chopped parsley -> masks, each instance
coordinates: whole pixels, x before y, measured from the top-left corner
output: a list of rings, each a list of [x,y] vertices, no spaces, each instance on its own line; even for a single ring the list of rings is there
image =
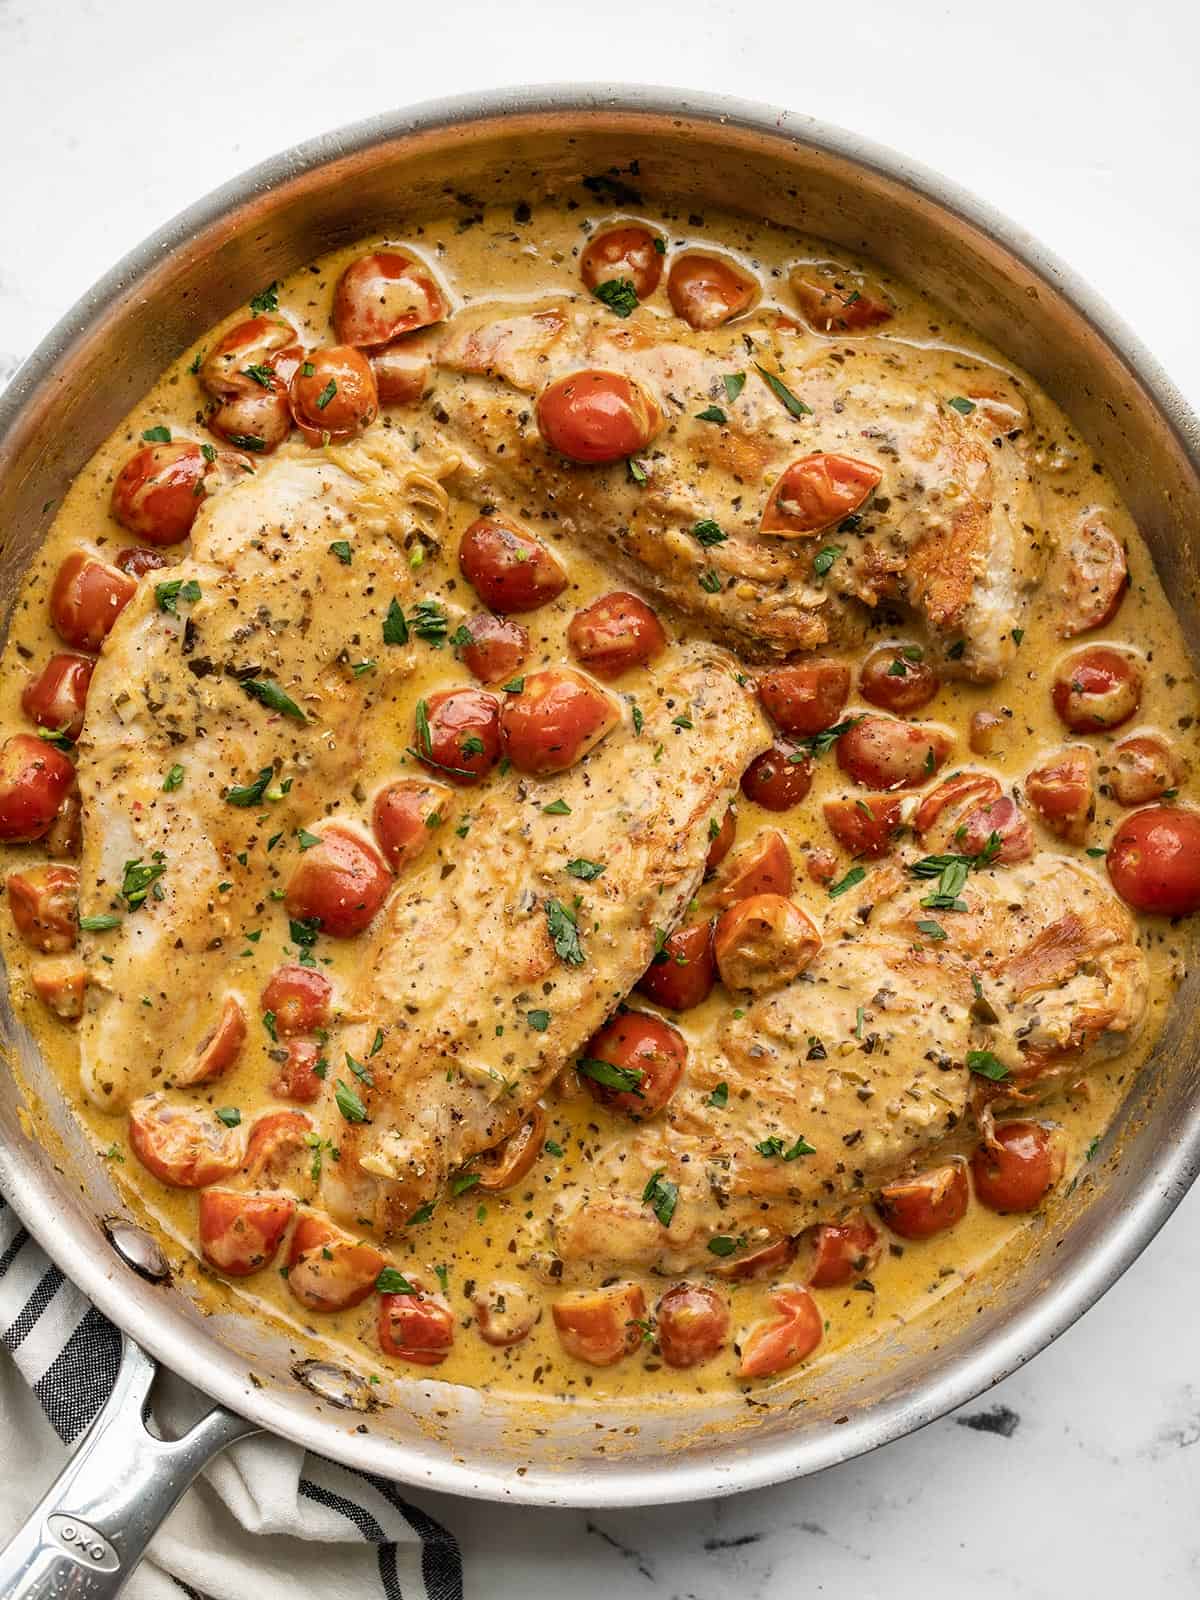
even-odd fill
[[[199,583],[194,580],[175,579],[156,584],[155,593],[158,610],[177,616],[177,601],[192,603],[200,599],[201,589]]]
[[[598,284],[593,291],[594,296],[621,318],[628,317],[638,306],[639,302],[636,288],[631,280],[620,278],[614,278]]]
[[[544,1009],[533,1009],[526,1014],[526,1020],[530,1028],[537,1032],[542,1033],[547,1031],[551,1018],[551,1013]]]
[[[374,1081],[372,1073],[364,1064],[356,1060],[349,1052],[345,1052],[345,1059],[347,1067],[359,1080],[369,1087],[374,1087]]]
[[[624,1067],[595,1058],[583,1057],[576,1062],[577,1069],[581,1075],[607,1088],[642,1096],[640,1085],[644,1076],[640,1069]]]
[[[317,397],[315,402],[317,409],[323,411],[338,393],[336,380],[331,377],[326,385]]]
[[[909,870],[916,878],[938,880],[934,892],[920,901],[924,909],[966,911],[968,905],[959,897],[971,870],[977,870],[990,864],[1000,852],[1002,842],[998,833],[992,830],[981,852],[974,855],[952,854],[929,856],[910,864]]]
[[[664,1228],[669,1228],[674,1215],[678,1199],[678,1185],[664,1177],[661,1169],[653,1174],[643,1190],[642,1202],[651,1206],[657,1218]]]
[[[170,442],[172,437],[170,428],[162,425],[157,425],[143,431],[141,437],[146,443],[163,443]]]
[[[634,704],[631,709],[632,722],[636,736],[640,736],[644,725],[644,716],[640,707]]]
[[[569,965],[582,966],[586,960],[581,944],[576,919],[573,913],[557,899],[549,898],[545,903],[548,930],[556,953],[560,959]]]
[[[571,809],[568,803],[564,799],[560,798],[542,807],[542,813],[545,815],[567,815],[571,814]]]
[[[565,1153],[563,1147],[553,1140],[546,1140],[544,1146],[546,1152],[557,1158],[562,1158]]]
[[[257,678],[239,679],[241,689],[253,699],[273,710],[302,723],[308,723],[308,715],[284,690],[277,682],[269,678],[258,679]]]
[[[503,692],[513,694],[519,694],[523,692],[525,684],[525,680],[524,676],[519,676],[500,686]]]
[[[385,1294],[397,1293],[411,1295],[419,1292],[398,1269],[388,1266],[380,1270],[375,1281],[375,1288],[377,1292]]]
[[[722,1082],[715,1086],[708,1098],[706,1103],[718,1109],[723,1109],[728,1105],[729,1090],[726,1082]]]
[[[276,311],[278,307],[278,299],[277,295],[278,285],[277,280],[273,280],[268,286],[250,298],[249,307],[252,313],[257,316]]]
[[[349,663],[350,670],[355,679],[377,668],[378,662],[371,658],[367,658],[356,662]]]
[[[296,834],[299,847],[303,853],[321,842],[320,837],[312,832],[301,827]]]
[[[993,1081],[1000,1081],[1009,1076],[1009,1068],[991,1052],[986,1050],[967,1051],[966,1064],[970,1071]]]
[[[586,858],[573,858],[567,862],[566,871],[572,876],[583,881],[592,881],[600,876],[605,870],[606,864],[593,861]]]
[[[264,364],[254,364],[243,370],[243,374],[261,387],[269,391],[274,391],[275,383],[275,374],[272,368]]]
[[[349,542],[345,540],[335,540],[328,547],[330,553],[334,554],[341,563],[348,565],[352,563],[352,548]]]
[[[829,545],[823,547],[813,559],[813,574],[818,578],[824,578],[828,574],[839,557],[844,554],[844,547]]]
[[[693,537],[704,547],[710,547],[725,542],[728,536],[724,533],[716,522],[710,519],[704,519],[695,523],[691,530]]]
[[[224,797],[228,804],[243,808],[250,808],[261,803],[273,776],[273,768],[269,766],[260,770],[252,783],[244,786],[235,786],[228,789]]]
[[[403,609],[397,599],[392,597],[382,625],[382,638],[385,645],[402,645],[408,642],[409,632]]]
[[[144,862],[141,857],[124,862],[122,885],[120,895],[129,911],[135,911],[144,903],[151,888],[164,875],[166,868],[166,859],[163,851],[154,851],[150,863]],[[160,889],[156,894],[156,898],[162,898]]]
[[[184,781],[185,771],[182,765],[175,763],[169,770],[163,779],[162,790],[168,793],[176,791],[181,787]]]
[[[240,1125],[242,1119],[240,1109],[235,1106],[216,1108],[214,1113],[218,1120],[228,1128],[234,1128]]]
[[[437,600],[425,599],[415,603],[412,616],[408,620],[408,624],[416,635],[438,649],[442,648],[448,636],[448,619],[444,608]]]
[[[123,919],[118,915],[113,913],[104,913],[80,917],[79,926],[82,931],[95,932],[108,931],[120,925]]]
[[[695,419],[722,425],[727,422],[726,413],[719,407],[715,405],[710,405],[696,415]]]
[[[946,402],[948,406],[964,416],[972,414],[977,408],[975,403],[964,397],[957,396],[949,398]]]
[[[635,484],[644,485],[647,481],[647,475],[645,470],[633,456],[627,458],[626,464],[629,477]]]
[[[861,866],[853,866],[842,880],[829,886],[827,893],[830,898],[837,898],[864,880],[866,876],[866,869]]]
[[[355,1091],[339,1079],[335,1084],[335,1099],[339,1112],[346,1121],[352,1123],[362,1123],[367,1121],[367,1114],[363,1102]]]
[[[797,742],[808,755],[817,756],[824,754],[845,734],[857,725],[864,718],[856,716],[844,720],[823,731],[803,738]],[[807,757],[802,754],[788,758],[796,764]]]
[[[738,399],[746,382],[746,374],[741,372],[723,375],[722,381],[728,401],[732,403]]]
[[[772,391],[793,417],[800,418],[806,415],[812,415],[812,409],[801,400],[784,384],[780,378],[758,363],[755,363],[756,369]]]
[[[739,1241],[735,1237],[724,1235],[716,1235],[708,1241],[707,1247],[710,1252],[720,1257],[727,1257],[735,1253],[739,1246]]]
[[[934,941],[942,941],[948,938],[946,931],[940,924],[932,920],[920,920],[916,925],[918,931]]]
[[[701,588],[707,592],[713,594],[721,593],[722,587],[722,582],[719,574],[711,568],[707,568],[700,574],[698,582]]]
[[[458,1196],[466,1192],[480,1182],[481,1174],[473,1172],[465,1172],[456,1175],[451,1181],[450,1186],[453,1195]]]
[[[803,1156],[815,1154],[815,1149],[801,1136],[797,1136],[794,1143],[789,1147],[785,1145],[785,1139],[776,1135],[765,1139],[754,1146],[755,1150],[765,1158],[779,1158],[786,1162],[791,1162]]]

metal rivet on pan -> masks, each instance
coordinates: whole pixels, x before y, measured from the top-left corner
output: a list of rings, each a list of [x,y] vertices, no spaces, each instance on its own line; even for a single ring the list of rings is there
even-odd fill
[[[106,1218],[102,1225],[107,1239],[121,1259],[140,1276],[152,1283],[160,1283],[169,1280],[171,1274],[169,1265],[158,1244],[145,1230],[121,1218]]]
[[[340,1408],[364,1412],[374,1411],[381,1403],[366,1379],[357,1374],[333,1364],[310,1359],[296,1363],[292,1368],[293,1376],[314,1394]]]

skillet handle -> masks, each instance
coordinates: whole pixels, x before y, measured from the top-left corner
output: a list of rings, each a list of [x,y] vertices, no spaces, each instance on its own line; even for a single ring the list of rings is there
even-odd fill
[[[157,1368],[150,1357],[126,1337],[115,1388],[61,1474],[0,1557],[0,1600],[110,1600],[121,1592],[157,1529],[207,1462],[232,1441],[257,1431],[253,1423],[216,1407],[179,1440],[167,1441],[154,1437],[144,1424],[148,1397]]]

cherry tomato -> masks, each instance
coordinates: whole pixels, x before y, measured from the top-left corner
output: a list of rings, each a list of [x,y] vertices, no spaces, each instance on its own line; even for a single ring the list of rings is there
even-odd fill
[[[538,425],[547,446],[574,461],[586,464],[603,464],[618,461],[646,448],[662,427],[664,418],[656,401],[643,386],[623,374],[599,369],[583,369],[555,382],[543,391],[537,402]]]
[[[209,1265],[228,1276],[247,1276],[271,1264],[296,1208],[295,1200],[284,1194],[246,1194],[215,1188],[201,1193],[198,1214],[201,1251]]]
[[[779,741],[770,748],[755,758],[743,774],[741,781],[741,789],[746,798],[772,812],[782,812],[790,809],[805,799],[812,784],[812,760],[803,748]]]
[[[728,1339],[730,1316],[728,1304],[716,1290],[706,1286],[683,1282],[669,1288],[658,1304],[656,1317],[656,1336],[663,1360],[668,1367],[679,1369],[691,1368],[710,1360],[723,1349]]]
[[[1053,706],[1063,723],[1074,733],[1100,732],[1119,726],[1135,714],[1141,700],[1142,672],[1137,660],[1126,652],[1107,646],[1095,645],[1077,651],[1060,662],[1052,689]]]
[[[311,1211],[302,1211],[297,1221],[288,1253],[287,1287],[299,1302],[313,1312],[334,1312],[348,1309],[359,1304],[374,1292],[378,1276],[387,1264],[385,1257],[376,1247],[345,1232],[325,1217]]]
[[[502,1280],[494,1280],[475,1289],[472,1299],[479,1335],[486,1343],[494,1347],[511,1347],[527,1338],[540,1316],[540,1307],[534,1295],[520,1284]]]
[[[385,1293],[380,1296],[377,1327],[380,1346],[386,1356],[428,1366],[437,1365],[446,1357],[453,1345],[455,1324],[453,1312],[443,1296],[419,1290],[414,1293]]]
[[[516,1130],[495,1147],[476,1156],[471,1168],[478,1173],[478,1188],[486,1192],[500,1192],[516,1185],[526,1176],[542,1152],[545,1132],[545,1116],[540,1107],[535,1106]]]
[[[366,928],[386,898],[392,880],[386,864],[373,845],[348,827],[332,824],[321,829],[320,843],[305,851],[288,884],[284,904],[289,916],[300,920],[317,919],[321,932],[337,937],[351,937]]]
[[[1070,637],[1107,625],[1118,610],[1128,582],[1127,554],[1100,514],[1087,517],[1069,543],[1066,553],[1066,570],[1063,587],[1060,635]]]
[[[709,1270],[723,1279],[739,1282],[752,1280],[777,1273],[793,1261],[797,1253],[797,1244],[794,1238],[785,1237],[761,1245],[742,1255],[720,1261],[710,1266]]]
[[[976,1198],[990,1209],[1001,1212],[1027,1212],[1036,1208],[1061,1176],[1063,1165],[1062,1149],[1046,1129],[1033,1122],[1014,1121],[996,1127],[993,1142],[981,1141],[972,1155],[971,1164]]]
[[[207,425],[217,436],[239,450],[259,455],[273,452],[290,434],[293,422],[292,408],[282,372],[266,376],[263,385],[248,393],[239,393],[221,401],[206,416]]]
[[[784,537],[814,534],[832,526],[860,509],[875,491],[882,479],[881,471],[870,463],[832,453],[816,453],[798,459],[783,470],[772,488],[765,504],[760,525],[762,532]]]
[[[136,581],[127,574],[79,549],[68,555],[58,570],[48,599],[52,624],[64,642],[78,649],[98,651],[121,611],[136,592]]]
[[[121,550],[115,558],[115,564],[120,570],[136,580],[146,576],[149,572],[162,570],[168,566],[167,559],[156,550],[145,546],[133,546]]]
[[[861,275],[844,272],[832,263],[804,263],[791,270],[789,286],[800,310],[812,327],[822,332],[858,330],[878,325],[891,319],[893,311],[878,293],[870,291]]]
[[[762,894],[745,898],[722,913],[713,932],[713,950],[717,968],[727,989],[746,989],[756,993],[786,985],[809,965],[821,946],[820,932],[809,916],[786,897],[774,894]]]
[[[678,928],[667,937],[662,947],[637,984],[639,991],[658,1004],[677,1011],[691,1009],[707,998],[715,982],[716,970],[712,947],[712,925],[704,922]]]
[[[968,744],[972,752],[979,755],[988,755],[995,754],[1000,742],[1001,734],[1007,719],[1000,715],[986,710],[974,712],[970,720]]]
[[[544,544],[508,518],[494,514],[478,517],[465,531],[459,549],[459,564],[464,575],[489,610],[502,614],[529,612],[553,601],[566,587],[569,579],[561,561]]]
[[[1112,884],[1122,899],[1136,910],[1173,916],[1188,915],[1200,909],[1200,812],[1179,807],[1157,805],[1135,812],[1122,820],[1109,847],[1106,864]]]
[[[809,880],[824,885],[832,883],[837,873],[837,857],[833,852],[823,849],[809,849],[805,856],[805,871]]]
[[[958,773],[942,782],[923,799],[914,817],[915,830],[924,836],[938,828],[936,840],[947,850],[966,855],[976,855],[989,848],[994,833],[1000,845],[991,858],[998,863],[1005,864],[1030,858],[1034,847],[1032,830],[1023,813],[1012,799],[1001,794],[999,782],[990,774],[978,772]]]
[[[837,764],[852,781],[865,787],[883,791],[920,786],[934,776],[952,748],[952,737],[933,725],[913,725],[886,717],[868,716],[860,719],[836,742]]]
[[[700,252],[690,252],[674,258],[668,277],[667,294],[674,312],[694,329],[709,330],[720,326],[746,311],[758,300],[760,292],[758,281],[729,258]]]
[[[302,1103],[311,1103],[320,1096],[324,1079],[317,1069],[322,1058],[321,1045],[313,1040],[289,1038],[284,1046],[286,1059],[279,1063],[269,1087],[272,1094],[280,1098],[293,1100]]]
[[[471,642],[461,646],[463,662],[476,678],[485,683],[502,684],[513,680],[527,659],[529,651],[529,635],[525,628],[509,618],[498,617],[482,611],[467,619],[462,625]]]
[[[317,969],[296,964],[287,964],[275,970],[263,990],[260,1003],[262,1011],[273,1016],[276,1036],[283,1038],[314,1032],[326,1026],[329,1020],[332,985],[327,977]]]
[[[940,687],[940,678],[933,668],[918,657],[912,660],[905,652],[916,647],[897,646],[878,649],[868,657],[860,672],[859,692],[870,704],[900,715],[907,715],[922,708],[935,698]]]
[[[496,695],[471,687],[438,691],[417,706],[415,751],[421,762],[458,786],[477,783],[490,772],[501,757],[501,709]]]
[[[126,461],[114,481],[111,499],[112,514],[120,524],[137,537],[157,546],[172,546],[187,538],[203,500],[207,463],[199,444],[178,441],[144,446]]]
[[[770,1297],[780,1315],[776,1320],[758,1324],[743,1341],[738,1375],[745,1378],[773,1376],[797,1365],[816,1349],[823,1337],[823,1318],[807,1288],[785,1286],[773,1291]]]
[[[602,679],[612,679],[633,668],[645,665],[666,647],[667,636],[655,613],[636,595],[619,591],[605,595],[575,614],[567,630],[568,646],[577,659]]]
[[[171,1104],[155,1093],[136,1101],[129,1110],[129,1142],[140,1163],[163,1183],[179,1188],[200,1188],[229,1179],[241,1164],[242,1130],[225,1126],[212,1112]]]
[[[831,659],[818,659],[774,668],[760,675],[757,686],[761,705],[781,732],[796,736],[809,736],[825,731],[836,723],[848,697],[850,685],[850,669],[845,663]]]
[[[638,224],[623,224],[600,231],[592,237],[581,256],[581,277],[586,287],[594,293],[600,284],[617,281],[630,283],[638,299],[643,301],[658,287],[665,250],[661,236]]]
[[[60,1020],[74,1022],[82,1017],[88,979],[87,969],[82,961],[75,953],[49,956],[40,956],[30,963],[30,978],[34,989],[42,1003]]]
[[[687,1059],[687,1046],[682,1034],[663,1019],[646,1013],[627,1011],[615,1016],[592,1036],[585,1048],[584,1061],[609,1066],[619,1079],[632,1081],[633,1087],[623,1088],[599,1080],[584,1068],[588,1089],[598,1102],[639,1122],[652,1116],[666,1105],[680,1082]]]
[[[52,656],[37,677],[30,680],[21,694],[22,709],[37,725],[62,734],[71,741],[77,740],[82,730],[87,694],[95,663],[87,657],[64,653]]]
[[[298,347],[298,336],[295,328],[281,317],[263,315],[249,318],[231,327],[204,357],[197,373],[202,387],[217,400],[268,393],[275,388],[275,363],[284,351]]]
[[[48,864],[34,866],[10,873],[6,881],[9,904],[15,926],[25,944],[44,953],[64,953],[74,949],[77,941],[79,874],[73,866]]]
[[[884,1220],[893,1232],[908,1240],[926,1239],[955,1226],[966,1213],[969,1200],[969,1187],[964,1163],[957,1160],[884,1187],[876,1203]]]
[[[793,865],[787,845],[782,835],[774,828],[764,828],[727,860],[714,883],[711,896],[713,904],[719,908],[725,908],[748,896],[769,893],[789,895],[793,886]]]
[[[1178,787],[1184,776],[1184,764],[1167,739],[1157,734],[1134,735],[1122,741],[1113,752],[1109,786],[1116,800],[1123,806],[1140,806],[1161,798],[1167,791]]]
[[[215,1025],[204,1037],[184,1065],[175,1072],[171,1081],[174,1087],[188,1087],[211,1082],[225,1075],[238,1059],[246,1038],[247,1030],[245,1011],[239,998],[230,993],[224,999]]]
[[[1076,747],[1062,751],[1027,775],[1024,788],[1027,799],[1047,828],[1057,836],[1075,844],[1083,844],[1095,811],[1094,755],[1088,747]]]
[[[925,835],[945,820],[947,837],[951,837],[957,828],[965,806],[996,800],[1001,792],[999,781],[989,773],[969,771],[955,774],[940,783],[922,799],[913,817],[913,826],[919,834]]]
[[[706,859],[705,867],[706,873],[711,873],[718,867],[728,854],[736,835],[736,811],[731,805],[726,811],[721,823],[715,828],[710,820],[710,844]]]
[[[877,859],[887,854],[902,823],[903,803],[899,798],[882,795],[869,795],[859,799],[844,798],[825,802],[823,812],[827,825],[840,845],[854,856]]]
[[[391,248],[371,252],[356,259],[344,270],[336,286],[333,307],[333,323],[338,340],[343,344],[368,348],[387,345],[400,336],[444,320],[448,311],[448,300],[434,274],[421,259],[403,250]]]
[[[353,345],[341,344],[311,351],[292,377],[289,390],[292,412],[298,425],[311,445],[351,439],[368,427],[378,415],[379,400],[374,374],[368,360]]]
[[[40,842],[47,855],[53,859],[78,859],[82,852],[82,809],[78,785],[73,782],[61,802],[48,831],[43,835]]]
[[[954,848],[957,853],[976,856],[991,848],[994,835],[999,841],[999,849],[989,858],[998,864],[1009,864],[1030,858],[1034,852],[1033,834],[1029,822],[1015,801],[1006,795],[969,810],[955,831]]]
[[[823,1289],[843,1286],[855,1278],[861,1278],[870,1271],[881,1253],[882,1243],[880,1235],[862,1212],[856,1212],[841,1224],[820,1224],[807,1231],[806,1237],[811,1253],[806,1283],[812,1288]]]
[[[370,353],[368,358],[375,380],[380,405],[412,405],[423,399],[429,387],[433,369],[428,349],[417,343],[407,344],[403,341]]]
[[[16,734],[6,739],[0,749],[0,842],[30,842],[47,833],[75,777],[74,767],[65,754],[48,742],[30,734]]]
[[[500,730],[505,752],[518,771],[535,775],[545,775],[565,770],[584,757],[619,721],[620,712],[611,697],[581,674],[569,668],[551,668],[528,675],[520,694],[506,696],[500,715]]]
[[[285,1110],[270,1112],[257,1118],[250,1133],[242,1169],[243,1179],[255,1188],[277,1188],[296,1179],[301,1161],[306,1172],[311,1172],[311,1139],[314,1124],[301,1112]]]
[[[379,791],[374,802],[372,820],[375,837],[387,862],[395,873],[419,858],[431,841],[437,828],[445,819],[445,809],[450,792],[444,785],[418,778],[395,780]]]
[[[551,1309],[558,1336],[565,1352],[573,1358],[595,1366],[609,1366],[635,1351],[641,1343],[646,1311],[645,1297],[639,1285],[625,1282],[593,1290],[577,1290],[563,1295]]]

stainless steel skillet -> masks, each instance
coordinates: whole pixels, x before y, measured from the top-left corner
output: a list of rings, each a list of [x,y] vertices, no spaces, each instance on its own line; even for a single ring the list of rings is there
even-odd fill
[[[967,1285],[948,1306],[804,1385],[749,1406],[741,1396],[714,1397],[702,1411],[579,1405],[551,1414],[416,1377],[370,1390],[353,1374],[302,1362],[281,1332],[235,1314],[206,1316],[157,1266],[57,1093],[51,1075],[0,994],[0,1033],[14,1073],[0,1075],[0,1187],[53,1258],[136,1344],[226,1407],[179,1445],[147,1440],[138,1421],[152,1363],[132,1349],[114,1406],[0,1568],[0,1595],[116,1593],[160,1517],[210,1453],[249,1427],[268,1428],[342,1461],[418,1486],[521,1503],[614,1506],[711,1497],[815,1471],[916,1428],[1002,1378],[1072,1323],[1134,1259],[1180,1199],[1200,1165],[1200,974],[1189,975],[1155,1060],[1135,1085],[1086,1182],[1052,1209],[1019,1262]],[[718,205],[789,224],[874,256],[940,297],[1025,368],[1065,407],[1106,464],[1143,529],[1193,647],[1200,641],[1200,427],[1156,365],[1105,307],[1032,240],[938,178],[850,135],[780,111],[664,90],[563,86],[464,98],[374,120],[289,151],[210,196],[146,243],[85,297],[18,374],[0,404],[0,596],[6,616],[64,487],[177,351],[267,281],[335,246],[462,203],[517,201],[602,173],[651,195],[675,196],[684,215]],[[38,1110],[33,1132],[22,1106]]]

